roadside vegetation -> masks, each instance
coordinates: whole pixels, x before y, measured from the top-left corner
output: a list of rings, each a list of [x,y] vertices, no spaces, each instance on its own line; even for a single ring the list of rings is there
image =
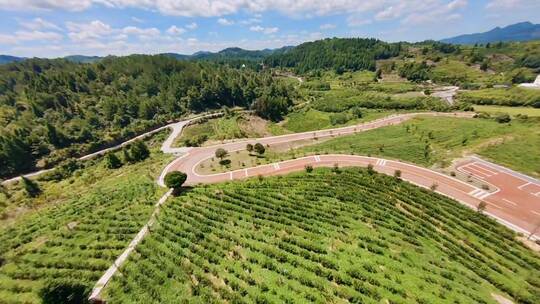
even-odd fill
[[[506,119],[505,114],[492,117],[477,118],[417,117],[400,125],[384,127],[355,134],[323,139],[317,138],[302,142],[295,146],[292,144],[270,147],[264,157],[253,157],[243,151],[231,153],[230,162],[227,166],[221,166],[214,160],[209,160],[202,163],[198,170],[205,173],[222,172],[310,155],[336,153],[376,156],[401,160],[427,166],[447,167],[453,159],[475,153],[516,170],[534,176],[540,176],[540,169],[537,165],[539,155],[533,151],[540,151],[540,121],[536,118],[518,117],[512,120],[509,115],[510,122],[497,122],[497,119]]]
[[[134,55],[123,57],[108,57],[91,64],[72,63],[65,60],[31,59],[16,63],[0,65],[0,178],[11,177],[40,168],[51,167],[67,158],[81,156],[115,144],[193,112],[200,112],[225,106],[252,108],[261,116],[275,120],[286,114],[292,102],[292,88],[270,74],[246,69],[234,69],[209,62],[199,63],[175,60],[166,56],[153,56]]]
[[[157,224],[105,290],[105,299],[111,302],[167,303],[172,302],[207,303],[297,303],[308,302],[393,303],[495,303],[492,293],[512,299],[517,303],[537,303],[540,292],[538,285],[540,258],[516,240],[513,232],[478,212],[467,208],[452,200],[406,183],[395,177],[384,176],[362,169],[333,168],[311,170],[282,177],[254,178],[246,181],[196,187],[164,205]]]
[[[149,146],[149,154],[139,161],[135,158],[144,156],[144,150],[129,148],[125,150],[130,157],[129,161],[125,160],[123,150],[113,154],[121,163],[110,169],[110,158],[104,157],[80,163],[79,167],[70,172],[65,169],[29,181],[40,190],[32,196],[24,182],[3,186],[4,193],[0,193],[1,208],[0,233],[0,303],[64,303],[68,295],[74,299],[86,299],[91,288],[104,272],[125,248],[149,217],[157,200],[166,190],[157,186],[155,180],[163,168],[172,158],[158,151],[165,134],[159,133],[144,143]]]

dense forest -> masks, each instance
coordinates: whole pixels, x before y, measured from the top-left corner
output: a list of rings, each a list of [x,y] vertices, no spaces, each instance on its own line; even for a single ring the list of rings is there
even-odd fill
[[[375,71],[376,67],[376,60],[398,56],[402,49],[402,43],[388,43],[375,39],[347,38],[333,38],[304,43],[296,47],[285,52],[280,52],[269,56],[265,59],[265,63],[271,67],[278,67],[292,68],[298,73],[303,73],[314,70],[321,69],[333,69],[339,74],[346,71],[367,70]]]
[[[32,59],[0,66],[0,177],[10,177],[40,167],[47,167],[61,160],[82,155],[116,143],[188,113],[197,112],[224,107],[253,107],[260,112],[264,109],[264,117],[278,118],[285,113],[291,102],[291,89],[284,84],[275,80],[268,73],[258,73],[248,69],[235,69],[209,62],[192,62],[180,61],[164,56],[152,56],[134,55],[126,57],[108,57],[92,64],[84,64],[61,60]]]

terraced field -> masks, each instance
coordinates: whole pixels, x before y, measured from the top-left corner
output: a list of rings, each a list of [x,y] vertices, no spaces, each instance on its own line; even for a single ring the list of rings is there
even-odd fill
[[[313,172],[198,187],[189,190],[165,204],[154,227],[107,288],[104,296],[112,303],[369,303],[496,303],[492,294],[501,295],[521,303],[538,303],[540,299],[540,257],[516,241],[512,232],[489,219],[449,199],[391,177],[370,173],[362,169],[318,169]]]
[[[116,170],[107,169],[100,160],[91,161],[87,168],[75,171],[73,176],[58,182],[38,180],[42,193],[36,198],[27,198],[19,185],[9,185],[8,207],[12,210],[21,210],[16,217],[3,218],[0,222],[0,303],[43,303],[43,289],[48,283],[57,282],[62,285],[82,288],[76,294],[85,299],[92,287],[102,274],[125,248],[149,217],[157,200],[166,190],[158,187],[155,182],[155,177],[171,157],[157,153],[158,147],[154,144],[151,157],[136,164],[127,164]],[[66,303],[67,293],[63,299],[44,303]],[[9,216],[16,216],[11,211]],[[77,300],[68,303],[79,303]],[[161,142],[162,137],[155,140]]]

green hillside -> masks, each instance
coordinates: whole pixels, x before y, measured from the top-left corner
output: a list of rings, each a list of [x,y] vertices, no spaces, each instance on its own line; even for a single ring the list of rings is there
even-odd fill
[[[491,294],[495,293],[513,299],[518,303],[537,303],[540,299],[540,258],[515,240],[512,232],[489,219],[449,199],[387,176],[369,173],[362,169],[321,169],[309,174],[304,173],[194,188],[169,201],[160,212],[158,223],[106,289],[106,298],[112,303],[130,302],[147,303],[463,303],[496,303]]]
[[[108,57],[91,64],[82,64],[61,60],[30,59],[22,62],[0,66],[0,178],[13,176],[43,167],[49,167],[66,158],[80,156],[118,143],[153,128],[161,126],[186,114],[220,108],[224,106],[232,107],[239,106],[248,108],[257,105],[265,110],[261,115],[276,117],[291,103],[289,88],[266,73],[257,73],[251,70],[239,70],[211,63],[197,63],[180,61],[164,56],[149,56],[136,55],[125,57]]]

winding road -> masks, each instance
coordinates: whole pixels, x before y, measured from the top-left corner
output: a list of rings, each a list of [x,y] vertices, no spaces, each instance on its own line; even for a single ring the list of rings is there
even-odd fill
[[[439,193],[455,199],[472,208],[476,208],[481,201],[487,202],[486,213],[513,230],[527,235],[540,226],[540,181],[478,158],[472,158],[456,166],[457,170],[490,186],[487,191],[453,177],[422,167],[398,161],[372,157],[336,154],[311,156],[227,172],[205,175],[196,171],[200,163],[213,157],[217,148],[223,148],[229,152],[244,150],[247,144],[261,143],[270,146],[297,141],[346,135],[401,123],[414,117],[421,116],[472,117],[472,113],[439,113],[429,112],[394,115],[366,123],[347,127],[244,140],[212,146],[184,149],[186,153],[169,164],[163,171],[158,180],[159,186],[164,186],[164,176],[170,171],[181,171],[187,174],[186,186],[207,183],[215,183],[258,176],[277,175],[303,170],[307,164],[316,167],[331,167],[336,164],[342,167],[373,165],[375,170],[392,176],[395,170],[401,170],[403,179],[419,186],[429,188],[435,184]]]
[[[481,201],[487,202],[485,213],[514,231],[528,235],[532,234],[531,239],[540,239],[539,231],[540,221],[540,181],[519,173],[473,156],[455,166],[459,172],[489,185],[489,190],[482,189],[453,177],[416,165],[399,161],[373,157],[339,154],[315,155],[269,164],[227,172],[205,175],[198,173],[195,168],[202,162],[213,157],[217,148],[223,148],[230,152],[244,150],[247,144],[261,143],[270,146],[297,141],[346,135],[401,123],[417,116],[438,116],[471,118],[474,113],[442,113],[428,112],[393,115],[370,122],[352,126],[254,139],[249,139],[211,146],[191,148],[186,147],[178,148],[170,147],[174,140],[181,132],[184,127],[195,120],[190,120],[169,125],[173,131],[162,147],[163,153],[184,153],[165,167],[157,181],[160,186],[164,187],[164,177],[168,172],[181,171],[187,174],[186,185],[191,185],[238,180],[256,176],[280,175],[303,170],[307,164],[316,167],[332,167],[336,165],[344,167],[373,165],[374,170],[392,176],[396,170],[400,170],[402,179],[418,186],[433,189],[438,193],[454,199],[475,210]],[[148,232],[154,222],[161,206],[171,194],[170,189],[157,203],[149,221],[145,224],[126,249],[115,261],[95,285],[89,299],[92,303],[104,303],[100,296],[102,290]]]

